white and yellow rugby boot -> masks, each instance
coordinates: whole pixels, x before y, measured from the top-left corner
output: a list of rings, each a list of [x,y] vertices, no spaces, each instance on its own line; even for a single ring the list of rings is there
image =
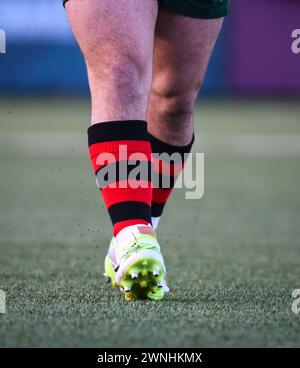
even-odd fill
[[[120,232],[115,239],[113,238],[110,244],[108,253],[105,260],[105,271],[104,276],[107,282],[111,282],[114,288],[119,288],[125,295],[125,300],[143,299],[147,298],[153,300],[161,300],[169,290],[166,283],[166,268],[154,230],[151,226],[139,225],[127,227]]]

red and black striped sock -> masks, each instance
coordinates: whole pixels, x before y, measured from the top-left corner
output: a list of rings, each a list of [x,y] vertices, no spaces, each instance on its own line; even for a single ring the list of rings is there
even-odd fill
[[[194,135],[190,144],[183,146],[176,146],[163,142],[149,134],[150,143],[151,143],[154,172],[151,211],[152,221],[154,226],[156,227],[155,218],[159,219],[170,196],[174,187],[176,180],[182,171],[193,144],[194,142]]]
[[[138,224],[147,224],[151,223],[151,203],[152,195],[151,172],[151,147],[147,130],[147,125],[145,121],[133,120],[135,121],[120,121],[100,123],[92,125],[88,130],[89,150],[92,163],[103,198],[114,227],[114,236],[116,236],[123,228]]]

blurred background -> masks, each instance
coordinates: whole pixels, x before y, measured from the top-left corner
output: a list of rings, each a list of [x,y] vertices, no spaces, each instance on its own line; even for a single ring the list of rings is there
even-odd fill
[[[232,0],[232,14],[226,21],[212,60],[203,90],[203,94],[224,96],[254,95],[300,95],[299,58],[291,52],[291,32],[299,27],[299,1],[295,0]],[[0,26],[7,34],[7,55],[1,55],[0,62],[1,77],[0,82],[0,94],[42,95],[88,95],[88,89],[83,60],[70,31],[65,13],[59,0],[1,0],[0,11]]]
[[[300,28],[300,0],[232,0],[232,15],[227,18],[213,55],[195,114],[196,142],[194,152],[205,152],[205,196],[199,201],[185,201],[184,190],[176,190],[164,216],[159,233],[170,272],[171,288],[176,291],[164,302],[156,305],[138,304],[134,311],[101,284],[102,263],[111,234],[111,225],[97,190],[87,151],[86,129],[90,118],[89,94],[84,62],[72,35],[60,0],[0,0],[0,28],[6,32],[6,53],[0,54],[0,287],[7,292],[7,316],[0,316],[0,346],[215,346],[300,346],[299,321],[290,309],[292,289],[299,288],[300,273],[300,197],[300,53],[292,53],[292,31]],[[143,331],[142,340],[136,327]]]

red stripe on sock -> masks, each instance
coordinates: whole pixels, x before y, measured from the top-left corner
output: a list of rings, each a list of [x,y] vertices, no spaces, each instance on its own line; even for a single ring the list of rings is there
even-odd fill
[[[137,157],[133,157],[132,155],[136,156],[136,153],[142,153],[142,161],[146,160],[150,161],[152,160],[151,147],[149,142],[145,141],[131,141],[125,140],[123,141],[104,142],[91,145],[89,149],[91,161],[95,172],[105,164],[113,163],[119,161],[124,161],[131,158],[137,159]],[[126,146],[126,151],[122,148],[121,150],[120,146]]]
[[[101,193],[104,199],[105,204],[107,208],[117,203],[128,201],[132,201],[132,200],[145,203],[151,206],[151,196],[149,196],[149,188],[152,192],[151,183],[147,182],[134,182],[130,183],[122,181],[122,182],[117,183],[119,187],[121,183],[128,186],[125,188],[112,188],[109,186],[102,189]],[[132,185],[137,185],[135,184],[140,184],[144,186],[144,188],[132,188]]]
[[[182,172],[184,165],[184,163],[177,164],[165,162],[153,156],[153,168],[156,173],[162,174],[168,176],[173,176],[171,177],[178,176]]]
[[[168,200],[172,192],[172,189],[166,189],[154,188],[152,194],[152,201],[157,202],[155,203],[165,204]]]
[[[120,231],[126,227],[141,224],[147,225],[150,223],[144,220],[138,219],[129,219],[131,220],[127,220],[119,222],[114,225],[114,236],[116,236]]]

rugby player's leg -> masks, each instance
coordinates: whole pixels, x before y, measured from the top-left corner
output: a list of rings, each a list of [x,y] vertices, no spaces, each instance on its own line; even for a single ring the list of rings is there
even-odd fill
[[[153,1],[127,0],[71,0],[66,3],[66,8],[73,32],[85,58],[91,92],[92,102],[91,126],[88,131],[90,154],[94,170],[101,188],[103,197],[113,224],[115,237],[124,228],[130,225],[151,223],[151,214],[150,210],[152,191],[150,184],[147,188],[129,189],[128,177],[124,178],[119,175],[114,175],[116,183],[104,184],[102,174],[108,167],[100,158],[107,154],[117,162],[109,162],[113,174],[121,166],[119,160],[119,147],[126,144],[127,154],[140,153],[144,154],[145,167],[151,160],[151,148],[147,132],[146,113],[152,77],[152,61],[154,32],[157,14],[157,3]],[[116,188],[116,184],[122,179],[122,188]],[[146,181],[152,179],[144,177],[140,181]]]
[[[145,120],[145,114],[149,96],[152,74],[153,39],[157,13],[157,5],[155,1],[126,0],[71,0],[66,3],[66,8],[73,32],[85,58],[88,74],[92,100],[92,113],[91,122],[96,123],[117,120],[125,120],[134,119]]]
[[[192,18],[173,13],[163,8],[159,8],[155,37],[153,81],[148,110],[148,129],[151,135],[152,150],[157,153],[166,152],[177,152],[182,155],[190,151],[193,140],[193,111],[196,99],[203,80],[214,45],[222,24],[222,18],[208,20]],[[166,189],[158,188],[153,190],[152,213],[153,221],[156,225],[173,188]]]
[[[69,0],[66,6],[71,25],[86,62],[92,99],[91,126],[88,131],[90,155],[99,186],[114,227],[113,237],[105,263],[105,275],[111,280],[114,287],[120,286],[125,293],[126,299],[145,297],[152,299],[161,299],[167,289],[164,280],[165,269],[163,260],[151,223],[151,202],[152,198],[151,171],[151,150],[146,121],[146,114],[152,78],[153,52],[153,42],[157,11],[157,1],[125,0]],[[136,157],[131,159],[139,162],[137,166],[141,167],[140,176],[134,175],[131,179],[130,172],[136,168],[130,161],[132,154]]]

